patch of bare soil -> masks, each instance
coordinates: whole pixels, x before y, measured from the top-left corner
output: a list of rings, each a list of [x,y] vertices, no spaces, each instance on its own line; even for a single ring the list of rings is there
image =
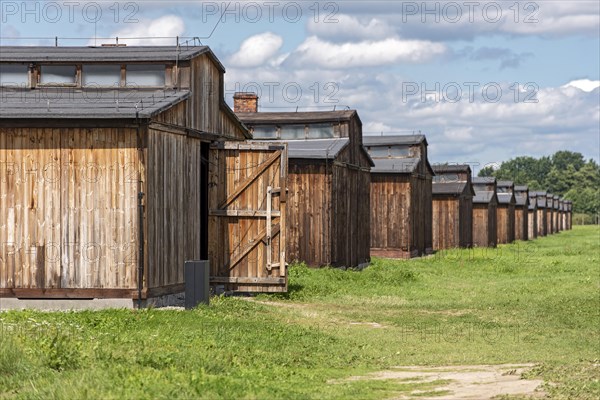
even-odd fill
[[[440,381],[448,381],[427,392],[415,391],[409,395],[399,396],[398,400],[418,398],[419,399],[441,400],[472,399],[482,400],[491,399],[497,396],[506,395],[530,396],[535,398],[544,396],[544,392],[539,389],[544,381],[538,380],[526,380],[521,377],[524,372],[534,366],[533,364],[506,364],[502,365],[475,365],[436,367],[422,367],[416,366],[396,367],[391,370],[383,371],[363,376],[350,377],[344,381],[365,380],[384,380],[395,379],[407,383],[418,383]],[[329,383],[338,383],[341,381],[333,381]],[[426,394],[432,394],[429,398]],[[439,395],[434,394],[439,391]]]

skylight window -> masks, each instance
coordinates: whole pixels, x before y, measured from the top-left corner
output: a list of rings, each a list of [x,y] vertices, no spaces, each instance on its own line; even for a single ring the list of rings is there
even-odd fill
[[[126,70],[126,82],[127,86],[140,86],[163,87],[165,84],[165,65],[136,65],[127,65]]]
[[[40,80],[40,84],[51,85],[74,85],[76,82],[76,66],[72,65],[41,65]]]
[[[116,87],[120,86],[121,72],[121,65],[82,65],[82,86]]]
[[[28,85],[28,68],[26,65],[18,64],[0,64],[0,86],[24,86]]]

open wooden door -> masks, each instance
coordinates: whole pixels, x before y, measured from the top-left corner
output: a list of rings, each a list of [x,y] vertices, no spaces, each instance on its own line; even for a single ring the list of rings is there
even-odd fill
[[[209,256],[211,271],[211,286],[221,286],[224,291],[250,292],[285,292],[287,288],[285,246],[287,155],[286,144],[263,142],[220,142],[211,145],[209,161]]]

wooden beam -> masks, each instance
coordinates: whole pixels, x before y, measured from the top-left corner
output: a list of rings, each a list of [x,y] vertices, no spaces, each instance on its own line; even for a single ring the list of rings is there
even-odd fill
[[[211,210],[209,213],[210,216],[233,217],[246,217],[251,218],[255,217],[260,218],[265,218],[267,215],[267,211],[261,210]],[[280,217],[281,213],[280,211],[275,210],[271,212],[271,217]]]
[[[258,236],[253,243],[249,246],[239,255],[234,259],[227,265],[226,264],[226,269],[230,270],[234,267],[251,251],[262,242],[266,240],[267,234],[267,229],[263,229],[259,232]],[[280,225],[276,224],[273,228],[272,233],[272,237],[275,237],[280,231]]]
[[[228,283],[251,284],[285,284],[286,278],[276,278],[254,277],[210,277],[210,283]]]
[[[106,298],[128,298],[137,299],[137,289],[100,289],[96,288],[92,289],[83,289],[75,288],[71,289],[53,288],[42,289],[30,288],[20,288],[12,289],[3,287],[0,291],[0,298],[4,298],[39,299],[83,299]],[[143,291],[142,298],[145,298],[145,294]]]
[[[281,151],[275,151],[260,167],[242,184],[224,201],[218,206],[219,209],[223,209],[232,202],[266,170],[278,159],[281,157]]]

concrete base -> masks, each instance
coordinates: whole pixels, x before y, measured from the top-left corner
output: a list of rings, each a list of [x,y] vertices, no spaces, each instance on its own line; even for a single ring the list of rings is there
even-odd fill
[[[43,311],[60,311],[83,310],[122,309],[134,309],[138,307],[137,300],[127,299],[29,299],[7,298],[0,298],[0,311],[32,309]],[[179,293],[147,299],[142,301],[142,307],[146,308],[150,307],[154,308],[167,307],[178,307],[184,305],[185,293]]]
[[[30,309],[46,311],[59,311],[82,310],[120,309],[134,309],[134,302],[130,299],[95,299],[89,300],[67,299],[28,299],[6,298],[0,298],[0,311]]]

